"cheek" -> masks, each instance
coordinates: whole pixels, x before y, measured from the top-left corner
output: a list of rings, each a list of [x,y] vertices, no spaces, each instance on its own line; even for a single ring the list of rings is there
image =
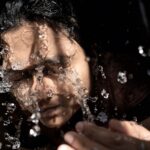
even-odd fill
[[[50,118],[42,118],[40,119],[41,123],[42,123],[46,126],[50,128],[57,127],[59,128],[60,127],[68,121],[78,109],[80,107],[78,106],[79,107],[74,107],[73,105],[73,107],[69,105],[69,107],[67,106],[68,107],[63,107],[62,113],[60,113],[60,114]]]
[[[76,70],[78,77],[80,80],[82,86],[89,91],[90,89],[90,70],[88,65],[85,61],[84,63],[82,60],[80,64],[80,60],[79,63],[78,63],[74,66],[74,70]]]
[[[14,85],[11,92],[16,98],[16,99],[23,110],[29,110],[30,112],[32,105],[33,107],[33,102],[30,97],[30,86],[25,82],[20,82],[22,83],[18,83]]]

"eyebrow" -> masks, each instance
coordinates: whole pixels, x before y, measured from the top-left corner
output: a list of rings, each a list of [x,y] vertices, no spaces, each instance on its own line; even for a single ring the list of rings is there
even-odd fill
[[[70,58],[67,56],[60,56],[60,58],[59,59],[53,58],[49,58],[45,60],[44,60],[37,64],[33,64],[33,65],[26,68],[22,70],[14,70],[10,69],[6,71],[8,72],[21,73],[23,72],[30,71],[36,70],[34,69],[37,68],[43,65],[47,65],[45,64],[52,66],[53,68],[56,67],[61,67],[63,64],[63,60],[67,61],[66,60]]]

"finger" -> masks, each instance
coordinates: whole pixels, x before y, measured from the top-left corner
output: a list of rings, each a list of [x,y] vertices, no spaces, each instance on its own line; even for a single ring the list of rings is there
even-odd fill
[[[58,150],[75,150],[75,149],[68,145],[64,144],[60,145],[57,149]]]
[[[125,121],[121,121],[113,119],[109,122],[109,126],[111,130],[115,131],[128,135],[130,135],[131,130],[135,128],[132,128],[132,125],[133,127],[135,123],[133,122]]]
[[[122,121],[114,120],[114,119],[110,121],[109,124],[110,129],[113,129],[111,130],[116,131],[127,135],[133,137],[144,140],[146,140],[150,141],[150,131],[143,127],[144,126],[139,125],[136,123],[132,121]]]
[[[96,142],[105,146],[106,147],[113,148],[111,147],[121,146],[127,143],[128,143],[130,138],[128,138],[122,134],[118,133],[115,133],[105,128],[99,127],[93,124],[85,122],[81,122],[76,125],[76,127],[77,131],[82,133],[89,138]]]
[[[78,131],[79,133],[79,131],[88,137],[93,139],[99,143],[100,144],[104,145],[108,149],[112,149],[125,150],[130,149],[134,150],[141,149],[139,150],[143,149],[144,146],[146,149],[150,147],[150,142],[142,141],[131,137],[126,136],[122,134],[116,133],[114,133],[104,128],[96,126],[96,125],[89,123],[85,122],[81,122],[77,124],[76,127]]]
[[[64,138],[67,143],[72,147],[74,148],[72,149],[81,150],[108,150],[107,148],[102,145],[99,144],[91,140],[85,136],[81,134],[78,134],[74,132],[67,132],[69,133],[65,134]]]

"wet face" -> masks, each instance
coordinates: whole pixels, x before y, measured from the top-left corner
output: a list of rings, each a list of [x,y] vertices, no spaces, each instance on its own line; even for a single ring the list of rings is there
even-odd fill
[[[5,33],[2,37],[7,44],[6,48],[8,53],[4,56],[3,69],[7,72],[5,78],[12,83],[11,92],[16,98],[23,110],[26,110],[32,113],[35,111],[41,111],[41,116],[40,120],[46,127],[59,127],[69,120],[74,113],[79,109],[79,104],[81,103],[83,95],[87,94],[90,89],[90,79],[88,62],[86,61],[86,57],[83,50],[77,42],[68,38],[66,32],[64,31],[57,33],[50,27],[45,24],[30,23],[24,22],[22,25]]]

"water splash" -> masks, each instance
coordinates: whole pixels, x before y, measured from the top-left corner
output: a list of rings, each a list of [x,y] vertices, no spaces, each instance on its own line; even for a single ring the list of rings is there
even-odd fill
[[[106,79],[106,77],[103,66],[99,65],[97,68],[97,72],[98,70],[101,74],[103,79]]]
[[[16,105],[13,103],[8,103],[7,106],[7,112],[9,113],[13,113],[16,109]]]
[[[117,80],[118,82],[122,84],[128,83],[127,82],[127,75],[126,71],[122,71],[124,72],[121,71],[119,73],[118,71]]]
[[[6,72],[2,69],[0,69],[0,79],[1,77],[0,86],[0,93],[5,93],[10,92],[12,85],[13,85],[12,82],[9,81],[6,77]]]
[[[0,69],[0,78],[3,78],[4,76],[4,70]]]
[[[11,144],[6,145],[7,148],[18,149],[20,148],[21,144],[19,139],[10,135],[9,133],[4,133],[4,137],[6,141],[10,143]]]
[[[5,93],[10,92],[12,85],[12,83],[11,82],[1,81],[0,82],[0,93]]]
[[[90,102],[96,103],[98,101],[98,97],[90,97],[88,98]]]
[[[147,56],[145,52],[144,53],[144,49],[143,46],[139,46],[138,49],[139,54],[144,57],[146,57]]]
[[[105,91],[107,90],[103,89],[102,88],[101,95],[104,99],[108,99],[109,97],[109,93]]]
[[[29,134],[31,136],[35,137],[40,135],[41,127],[40,129],[39,122],[41,117],[40,113],[40,109],[36,98],[35,97],[34,98],[32,94],[32,100],[35,106],[34,105],[35,109],[34,112],[32,114],[29,118],[28,120],[32,122],[33,123],[34,123],[33,127],[30,129]]]
[[[22,70],[22,67],[21,62],[19,62],[11,64],[12,71],[13,70]]]
[[[7,126],[11,124],[12,123],[10,119],[6,120],[3,120],[3,126]]]
[[[30,129],[29,134],[31,136],[36,137],[41,134],[40,133],[41,130],[39,125],[35,125]]]
[[[40,112],[36,112],[32,114],[28,120],[36,124],[40,123],[39,122],[40,116]]]
[[[89,101],[89,97],[88,95],[89,91],[85,88],[83,87],[83,83],[78,76],[77,72],[71,69],[63,69],[63,73],[61,73],[59,77],[58,76],[59,81],[63,83],[64,85],[66,82],[67,86],[69,82],[72,85],[73,89],[74,92],[77,97],[76,98],[76,99],[81,107],[83,114],[84,120],[90,121],[93,122],[94,118],[94,116],[93,116],[87,103],[88,99]]]
[[[108,117],[106,113],[105,112],[101,112],[97,115],[96,120],[97,120],[103,123],[106,123],[108,121]]]

